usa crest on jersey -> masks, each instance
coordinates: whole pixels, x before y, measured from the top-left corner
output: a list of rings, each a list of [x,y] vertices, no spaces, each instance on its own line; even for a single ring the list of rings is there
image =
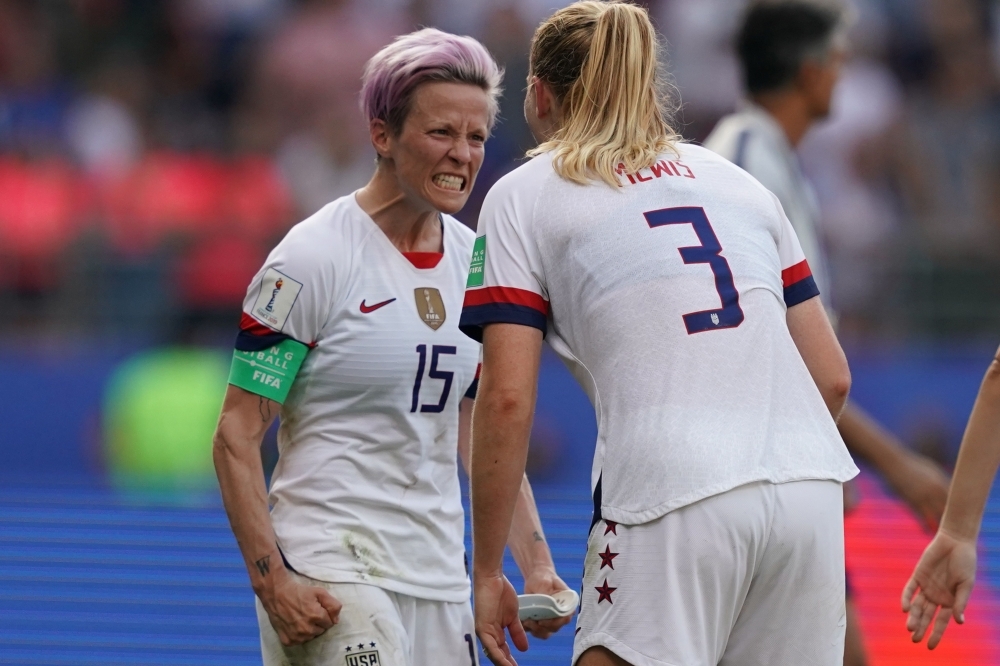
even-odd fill
[[[347,666],[381,666],[378,650],[376,649],[366,651],[353,653],[346,655],[346,662]]]

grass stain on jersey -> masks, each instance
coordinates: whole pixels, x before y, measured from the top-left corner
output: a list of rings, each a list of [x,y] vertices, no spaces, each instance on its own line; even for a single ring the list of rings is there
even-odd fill
[[[347,532],[343,538],[343,545],[355,560],[363,569],[362,576],[388,578],[390,573],[382,566],[379,555],[380,550],[375,543],[368,538],[352,532]]]

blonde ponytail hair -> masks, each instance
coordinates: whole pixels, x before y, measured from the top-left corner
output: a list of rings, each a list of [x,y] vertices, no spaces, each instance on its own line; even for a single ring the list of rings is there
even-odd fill
[[[659,155],[674,148],[680,137],[667,122],[671,112],[665,78],[659,69],[659,42],[645,10],[618,0],[603,2],[589,0],[575,3],[557,12],[539,26],[533,37],[530,56],[530,73],[551,87],[561,106],[561,123],[550,139],[528,153],[532,155],[552,151],[554,169],[561,177],[584,185],[596,177],[617,188],[619,164],[632,173],[655,163]]]

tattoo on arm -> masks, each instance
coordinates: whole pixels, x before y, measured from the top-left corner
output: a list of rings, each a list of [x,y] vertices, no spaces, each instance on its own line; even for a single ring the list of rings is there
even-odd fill
[[[272,401],[262,396],[259,396],[259,412],[263,422],[267,422],[271,417],[271,405]]]
[[[266,577],[270,569],[269,565],[270,555],[268,555],[256,561],[255,564],[262,576]]]
[[[533,532],[533,537],[535,542],[540,542],[544,541],[544,538],[537,530]]]

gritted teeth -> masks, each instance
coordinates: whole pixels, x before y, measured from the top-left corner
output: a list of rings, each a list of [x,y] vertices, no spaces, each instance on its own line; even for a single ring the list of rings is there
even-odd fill
[[[465,185],[465,179],[459,176],[456,176],[444,174],[439,174],[433,177],[433,182],[440,188],[459,192],[463,190]]]

